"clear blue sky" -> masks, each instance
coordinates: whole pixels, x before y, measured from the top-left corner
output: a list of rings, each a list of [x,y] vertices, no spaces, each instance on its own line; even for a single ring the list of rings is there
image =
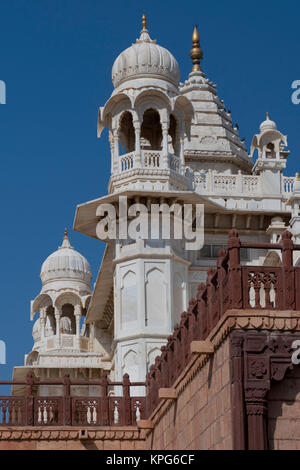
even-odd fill
[[[97,108],[105,103],[112,91],[111,68],[115,57],[138,37],[141,26],[141,14],[145,11],[151,36],[172,52],[179,62],[182,81],[186,79],[191,67],[189,56],[193,26],[198,24],[204,56],[202,66],[207,76],[217,84],[219,95],[232,112],[233,120],[239,123],[241,137],[245,137],[248,149],[253,135],[268,110],[282,132],[288,134],[290,153],[286,174],[294,174],[299,168],[300,143],[299,136],[300,106],[293,105],[290,98],[292,81],[300,78],[300,52],[299,29],[300,3],[296,1],[223,1],[206,2],[195,0],[184,2],[176,0],[156,1],[42,0],[2,0],[0,6],[0,42],[1,46],[0,77],[7,85],[7,105],[0,105],[1,213],[1,279],[0,338],[7,342],[7,366],[0,366],[0,378],[10,378],[13,365],[23,365],[24,353],[31,350],[32,342],[29,309],[30,300],[38,294],[41,286],[39,276],[41,263],[61,242],[65,225],[70,229],[71,243],[90,260],[95,280],[103,250],[102,243],[71,231],[76,205],[105,194],[109,177],[110,161],[106,132],[100,142],[96,137]]]

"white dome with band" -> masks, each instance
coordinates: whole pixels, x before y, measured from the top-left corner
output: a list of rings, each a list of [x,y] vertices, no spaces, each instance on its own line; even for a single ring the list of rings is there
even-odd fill
[[[146,28],[146,21],[143,16],[143,28],[141,32],[140,38],[135,41],[137,42],[121,53],[114,62],[112,70],[112,80],[115,87],[131,77],[136,79],[140,75],[141,77],[150,76],[153,78],[162,78],[169,81],[176,86],[178,85],[180,76],[179,67],[177,62],[173,55],[166,49],[158,44],[150,38],[148,30]]]
[[[68,237],[67,232],[65,232],[64,240],[61,246],[45,260],[42,266],[40,275],[42,280],[43,285],[50,282],[64,279],[77,280],[82,281],[89,285],[92,277],[91,269],[89,264],[85,257],[83,256],[71,246]]]

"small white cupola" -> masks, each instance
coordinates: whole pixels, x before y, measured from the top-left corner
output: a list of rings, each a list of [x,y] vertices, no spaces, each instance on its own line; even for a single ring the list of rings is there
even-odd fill
[[[261,123],[260,128],[260,133],[255,135],[253,138],[251,146],[251,158],[257,149],[258,153],[258,158],[255,166],[257,170],[262,168],[264,163],[268,165],[269,161],[272,160],[284,162],[284,166],[280,165],[282,168],[285,167],[285,161],[288,155],[289,155],[289,151],[284,149],[287,147],[287,136],[278,131],[276,123],[269,118],[269,113],[267,113],[266,120]]]
[[[66,229],[62,245],[43,262],[41,270],[42,289],[39,294],[31,303],[31,321],[38,313],[38,317],[33,326],[34,350],[34,357],[30,353],[25,364],[39,363],[41,354],[46,355],[52,351],[60,351],[59,354],[67,350],[72,350],[80,353],[83,347],[83,343],[86,339],[82,339],[81,328],[91,296],[90,284],[92,276],[90,265],[86,259],[71,246]]]
[[[89,290],[90,288],[90,282],[92,277],[90,265],[84,256],[83,256],[71,246],[67,232],[67,230],[65,230],[64,238],[61,246],[58,247],[58,250],[49,255],[42,265],[40,276],[42,281],[43,288],[43,292],[54,289],[59,287],[64,288],[69,287],[74,289]]]

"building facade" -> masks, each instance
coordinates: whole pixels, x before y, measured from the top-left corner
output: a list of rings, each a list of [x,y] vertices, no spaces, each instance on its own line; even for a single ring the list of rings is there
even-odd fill
[[[242,248],[241,265],[281,266],[282,260],[277,245],[284,231],[289,228],[296,244],[300,236],[300,177],[283,176],[289,154],[286,137],[268,115],[253,138],[249,154],[229,111],[217,94],[216,86],[204,73],[201,67],[202,54],[197,27],[193,32],[191,53],[192,70],[185,82],[179,82],[180,72],[178,64],[173,55],[151,38],[143,15],[142,31],[136,42],[117,57],[112,68],[113,93],[98,113],[98,137],[108,127],[111,155],[103,156],[112,160],[107,196],[79,205],[76,210],[74,229],[88,236],[100,239],[98,226],[105,223],[105,207],[115,207],[117,229],[121,228],[120,197],[125,203],[131,221],[145,207],[159,205],[158,219],[161,224],[172,205],[183,208],[185,204],[204,205],[204,244],[201,250],[187,250],[184,241],[173,238],[165,239],[160,231],[157,237],[122,237],[119,230],[115,240],[102,235],[106,247],[94,288],[90,289],[91,273],[88,261],[72,248],[66,233],[62,246],[45,261],[41,270],[42,290],[31,304],[31,319],[36,319],[33,329],[34,347],[25,359],[25,366],[14,369],[14,378],[24,377],[31,367],[38,377],[58,378],[67,370],[76,378],[95,378],[105,369],[113,380],[121,380],[126,372],[132,381],[144,381],[147,373],[180,320],[182,311],[187,310],[190,299],[197,296],[198,285],[206,280],[208,271],[215,263],[219,251],[226,246],[229,229],[237,229],[243,242],[274,243],[274,249]],[[255,304],[255,291],[253,287],[251,303]],[[296,250],[293,255],[297,264],[298,254]]]

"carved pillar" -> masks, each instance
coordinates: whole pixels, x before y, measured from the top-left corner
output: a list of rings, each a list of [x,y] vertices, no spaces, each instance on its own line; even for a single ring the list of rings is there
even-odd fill
[[[181,175],[182,174],[184,174],[185,163],[184,152],[184,137],[182,134],[180,137],[180,170]]]
[[[114,171],[114,173],[121,171],[119,159],[119,133],[117,129],[114,129],[113,132],[114,150],[114,157],[113,155],[114,161],[113,165]]]
[[[243,336],[233,336],[230,341],[231,353],[231,386],[232,408],[233,443],[233,450],[246,450],[245,429],[246,425],[245,420],[244,397],[243,386]]]
[[[45,329],[47,314],[47,307],[42,307],[40,311],[40,329],[41,339],[42,341],[45,337]]]
[[[267,404],[266,395],[268,391],[268,386],[262,386],[262,388],[256,387],[248,387],[245,391],[245,397],[247,418],[248,436],[248,450],[267,450],[268,446],[267,431]]]
[[[54,310],[56,325],[56,347],[59,348],[60,348],[60,338],[61,334],[60,327],[60,321],[61,313],[57,306]]]
[[[229,261],[229,275],[230,297],[230,306],[235,309],[242,308],[243,304],[242,287],[242,269],[240,263],[240,239],[237,230],[233,229],[230,232],[228,241]]]
[[[75,345],[77,349],[80,349],[80,326],[81,314],[82,314],[80,305],[75,305],[74,309],[74,313],[76,322],[76,340]]]
[[[213,174],[211,169],[209,169],[207,173],[207,191],[210,192],[208,193],[213,192]]]
[[[135,157],[134,166],[138,168],[141,168],[142,166],[141,151],[141,144],[140,140],[141,134],[141,125],[139,121],[134,121],[133,123],[135,131]]]
[[[109,130],[109,141],[111,153],[111,174],[115,173],[114,172],[114,141],[113,134],[111,130]]]
[[[163,137],[162,146],[162,152],[163,164],[163,168],[168,168],[169,164],[168,166],[168,123],[164,122],[162,125],[162,133]]]
[[[241,170],[238,170],[238,173],[236,181],[237,185],[236,189],[237,193],[242,193],[243,191],[243,176]]]

